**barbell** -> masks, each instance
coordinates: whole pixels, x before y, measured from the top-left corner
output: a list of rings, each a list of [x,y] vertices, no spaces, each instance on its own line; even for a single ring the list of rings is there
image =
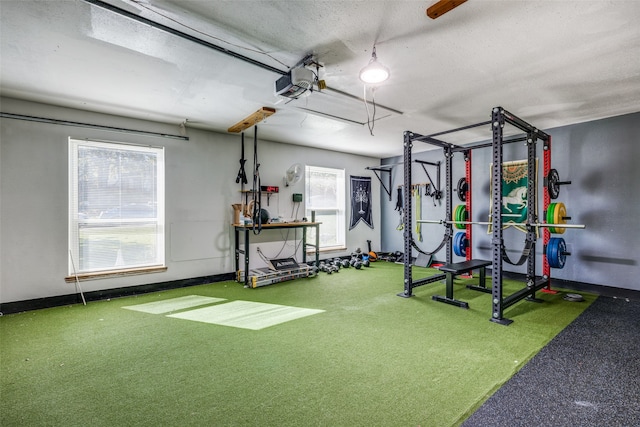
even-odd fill
[[[560,202],[558,203],[551,203],[548,207],[546,213],[546,222],[530,224],[524,223],[518,223],[518,225],[531,225],[537,227],[547,227],[551,233],[562,234],[568,228],[575,228],[584,229],[585,225],[576,225],[566,224],[566,221],[572,219],[567,214],[566,208],[564,204]],[[491,222],[486,222],[468,221],[468,212],[464,205],[459,205],[454,209],[452,221],[435,221],[436,223],[453,224],[456,229],[464,229],[467,224],[478,225],[491,225]],[[504,214],[503,212],[502,217],[520,217],[520,214]],[[434,221],[425,220],[420,220],[417,222],[426,221],[433,224]]]
[[[537,223],[520,223],[517,225],[545,228],[552,228],[575,229],[585,229],[587,225],[581,224],[559,224]],[[434,220],[424,219],[422,220],[416,220],[416,222],[423,223],[446,224],[483,225],[487,226],[492,224],[492,222],[480,221],[462,221],[440,220]]]

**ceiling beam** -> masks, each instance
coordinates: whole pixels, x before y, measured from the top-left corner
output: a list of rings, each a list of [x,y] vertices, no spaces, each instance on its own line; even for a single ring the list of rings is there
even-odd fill
[[[251,115],[237,123],[228,129],[228,132],[238,133],[260,122],[273,114],[277,111],[273,108],[267,107],[262,107],[261,109],[251,114]]]
[[[435,19],[451,10],[456,7],[467,1],[468,0],[441,0],[431,6],[427,9],[426,13],[430,18]]]

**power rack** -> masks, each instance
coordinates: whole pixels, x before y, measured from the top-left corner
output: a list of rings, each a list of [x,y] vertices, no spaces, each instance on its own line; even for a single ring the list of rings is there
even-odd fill
[[[446,197],[445,202],[445,214],[448,219],[452,218],[452,158],[454,153],[459,152],[465,153],[468,184],[470,186],[470,167],[471,149],[492,147],[492,238],[491,242],[492,252],[491,266],[492,270],[492,316],[490,320],[499,324],[508,325],[513,321],[503,316],[505,309],[525,298],[531,301],[541,301],[535,298],[535,292],[544,288],[550,289],[550,274],[548,264],[543,253],[543,277],[536,277],[535,244],[537,237],[537,227],[543,225],[538,223],[536,200],[536,144],[538,140],[542,141],[544,152],[544,172],[546,176],[550,167],[551,136],[500,107],[494,107],[491,113],[491,120],[429,135],[421,135],[408,131],[404,132],[404,188],[411,188],[412,166],[412,148],[414,142],[421,142],[441,147],[444,151]],[[506,254],[504,245],[501,210],[502,201],[503,159],[503,144],[526,141],[528,165],[528,202],[525,246],[520,259],[526,258],[527,270],[525,287],[505,297],[502,288],[503,264]],[[434,138],[438,136],[487,125],[492,129],[492,142],[474,144],[462,147]],[[406,298],[411,297],[414,288],[446,279],[447,275],[443,273],[416,280],[412,279],[412,265],[410,256],[404,256],[404,291],[398,295]],[[403,192],[404,210],[404,254],[411,254],[414,243],[412,232],[412,200],[410,192]],[[451,221],[445,221],[446,257],[446,264],[452,263],[452,239],[453,231]],[[513,137],[505,140],[504,134],[505,123],[511,125],[524,132],[525,136]],[[544,207],[545,213],[549,202],[546,185],[544,191]],[[548,230],[544,228],[544,244],[548,243]],[[470,197],[467,201],[467,208],[470,212]],[[466,259],[469,263],[471,245]],[[470,232],[470,223],[466,229]]]

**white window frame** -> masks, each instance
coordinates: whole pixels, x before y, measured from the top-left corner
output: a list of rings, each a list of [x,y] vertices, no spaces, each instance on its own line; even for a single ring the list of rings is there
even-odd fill
[[[320,251],[343,250],[346,248],[346,181],[344,169],[305,165],[305,213],[308,219],[312,219],[312,211],[315,211],[317,221],[322,222],[318,217],[335,212],[336,219],[335,224],[335,229],[329,230],[332,236],[335,235],[335,244],[323,244],[323,234],[327,234],[328,228],[332,226],[327,222],[323,222],[320,226]],[[310,187],[313,183],[312,174],[316,172],[335,174],[336,178],[336,200],[337,206],[322,206],[314,202],[311,196]],[[310,229],[307,236],[308,242],[315,242],[315,230]]]
[[[165,218],[164,214],[165,182],[164,147],[155,147],[124,143],[69,138],[69,220],[68,239],[69,251],[68,274],[67,280],[98,278],[124,274],[136,274],[166,270],[165,259]],[[79,207],[79,170],[78,152],[81,147],[134,152],[152,154],[156,157],[155,178],[155,201],[154,206],[155,216],[140,218],[134,216],[115,219],[108,217],[104,218],[103,214],[87,216],[81,214]],[[83,267],[80,252],[81,228],[99,230],[103,227],[106,231],[109,227],[115,230],[125,230],[137,225],[149,226],[156,231],[152,234],[154,241],[154,260],[121,264],[116,263],[112,266],[92,267]]]

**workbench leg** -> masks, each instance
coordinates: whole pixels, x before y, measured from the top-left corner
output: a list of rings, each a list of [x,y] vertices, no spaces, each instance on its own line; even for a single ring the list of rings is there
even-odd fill
[[[302,227],[303,234],[302,235],[302,248],[303,252],[302,257],[303,263],[306,263],[306,258],[307,246],[306,239],[307,235],[307,231],[306,227]]]
[[[249,287],[249,234],[249,229],[245,229],[244,244],[245,260],[244,258],[245,264],[245,276],[244,285],[245,287]]]
[[[234,229],[235,253],[235,270],[236,274],[238,273],[239,269],[239,233],[238,229]]]
[[[319,246],[319,225],[316,225],[315,242],[315,254],[316,254],[315,258],[316,264],[314,265],[318,266],[319,264],[319,251],[320,253]]]

